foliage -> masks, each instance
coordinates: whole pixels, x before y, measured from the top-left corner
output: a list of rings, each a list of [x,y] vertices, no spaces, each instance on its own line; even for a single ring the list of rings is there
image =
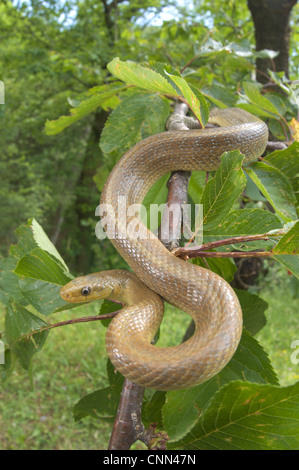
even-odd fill
[[[13,23],[16,33],[13,38],[6,36],[1,47],[1,59],[10,106],[5,112],[6,135],[2,138],[7,154],[0,162],[4,222],[1,226],[2,253],[13,240],[12,229],[23,222],[17,230],[17,244],[11,246],[7,257],[0,259],[0,300],[6,307],[5,334],[5,363],[0,369],[4,381],[10,376],[17,360],[30,374],[33,356],[47,344],[48,329],[47,316],[72,307],[59,297],[60,287],[73,278],[66,262],[81,254],[86,255],[89,269],[126,266],[105,240],[101,246],[94,236],[84,240],[84,247],[79,248],[79,233],[86,227],[90,235],[95,225],[94,212],[98,198],[96,190],[84,189],[84,176],[92,169],[90,181],[100,191],[110,170],[126,150],[143,138],[164,130],[173,97],[185,101],[201,123],[206,125],[210,106],[237,106],[256,114],[266,121],[273,136],[281,140],[291,140],[290,120],[298,114],[298,103],[293,89],[282,74],[272,73],[271,78],[285,94],[274,91],[264,94],[251,77],[256,56],[253,46],[252,30],[240,2],[230,1],[224,11],[215,0],[200,5],[204,19],[198,27],[198,1],[189,13],[177,7],[180,21],[166,21],[160,28],[142,23],[144,11],[162,8],[164,3],[149,0],[140,11],[136,2],[119,3],[117,10],[103,8],[105,2],[81,2],[76,5],[76,20],[62,27],[60,17],[71,18],[72,11],[69,5],[45,7],[34,3],[17,8],[9,4],[0,6],[1,24],[5,36]],[[194,449],[298,449],[298,383],[287,387],[281,387],[266,352],[253,336],[265,325],[266,303],[253,293],[237,291],[244,315],[244,330],[240,345],[232,360],[217,376],[206,383],[185,391],[146,393],[143,410],[145,426],[156,421],[170,436],[169,448]],[[204,204],[205,242],[246,235],[268,234],[269,240],[225,246],[228,251],[268,250],[273,252],[273,258],[299,279],[298,164],[299,144],[295,142],[286,149],[269,154],[261,161],[242,167],[242,157],[237,151],[223,155],[221,167],[206,181],[206,175],[195,171],[190,180],[190,202]],[[90,416],[110,421],[115,417],[123,378],[107,363],[109,386],[85,396],[74,407],[75,420]],[[211,269],[231,282],[236,268],[231,260],[218,258],[207,261]],[[155,184],[146,198],[147,204],[165,202],[165,177]],[[93,128],[107,111],[111,111],[102,132],[99,146]],[[50,239],[57,238],[52,231],[62,219],[63,242],[58,243],[62,257]],[[99,313],[105,313],[109,307],[104,302]],[[91,156],[94,151],[98,161],[95,166]],[[213,20],[213,34],[206,24]],[[273,57],[273,50],[260,53]],[[49,238],[38,222],[37,217],[49,234]],[[72,261],[73,271],[78,269],[76,262]],[[246,209],[239,208],[246,200]],[[212,19],[211,8],[216,12]]]
[[[295,420],[299,410],[297,402],[298,396],[296,385],[287,388],[279,387],[277,379],[266,353],[253,336],[264,323],[264,311],[267,305],[254,294],[237,292],[244,312],[244,322],[245,328],[239,348],[231,361],[217,376],[206,383],[185,391],[175,392],[157,392],[151,397],[147,397],[144,421],[149,424],[152,420],[152,413],[160,415],[159,424],[165,428],[170,438],[170,447],[191,448],[294,448],[299,438],[295,424],[289,419],[284,426],[285,411],[292,402],[292,415]],[[242,157],[238,152],[231,152],[223,156],[222,164],[204,188],[200,177],[193,184],[193,198],[197,190],[204,207],[207,240],[212,240],[245,234],[256,234],[269,233],[271,237],[268,245],[275,255],[295,276],[299,277],[298,254],[299,225],[296,210],[296,174],[299,170],[295,157],[298,153],[298,144],[294,143],[289,149],[268,155],[263,162],[253,163],[241,169]],[[46,324],[40,317],[68,307],[59,296],[59,288],[72,278],[64,262],[37,222],[32,220],[19,229],[19,243],[11,248],[10,255],[2,272],[2,288],[6,295],[3,300],[7,304],[6,339],[14,356],[18,358],[24,368],[29,369],[31,358],[44,344],[47,333]],[[124,79],[127,85],[135,85],[135,89],[129,93],[112,82],[110,90],[117,90],[120,101],[108,121],[101,139],[101,148],[117,160],[123,151],[123,141],[128,149],[138,140],[157,131],[157,120],[148,120],[147,115],[167,116],[164,96],[178,96],[191,103],[190,108],[197,109],[200,117],[207,118],[207,103],[198,89],[190,95],[187,81],[178,74],[160,74],[161,64],[142,67],[142,89],[148,89],[148,95],[139,87],[140,66],[115,60],[107,67],[116,73],[118,79]],[[122,380],[120,374],[111,373],[111,364],[107,369],[110,386],[92,393],[81,399],[74,409],[76,419],[82,419],[85,415],[112,417],[116,412]],[[246,179],[244,170],[261,191],[264,197],[272,207],[273,213],[261,208],[236,209],[236,205],[246,188]],[[258,89],[246,84],[243,91],[253,104],[276,119],[285,119],[271,101],[266,101]],[[115,122],[124,118],[123,104],[128,109],[147,110],[131,122],[136,132],[125,134],[125,128],[115,126]],[[230,264],[218,258],[209,267],[231,281]],[[274,428],[268,414],[263,414],[264,409],[271,409],[279,426]],[[262,443],[259,436],[259,421],[256,416],[262,416],[264,437]],[[61,129],[59,120],[51,125],[52,130]],[[159,91],[163,98],[155,98],[153,91]],[[293,172],[289,171],[288,161],[293,161]],[[32,313],[32,306],[38,312],[38,316]],[[217,413],[220,406],[223,416]],[[287,407],[281,407],[280,403],[286,403]],[[234,415],[229,412],[233,407]],[[116,128],[120,131],[117,137]]]

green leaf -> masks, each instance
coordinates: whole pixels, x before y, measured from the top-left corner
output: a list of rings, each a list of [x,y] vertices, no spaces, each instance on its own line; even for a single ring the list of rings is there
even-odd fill
[[[174,75],[170,75],[171,80],[174,82],[187,102],[190,108],[194,114],[198,119],[202,127],[206,127],[205,126],[208,120],[209,115],[208,106],[205,99],[203,94],[195,87],[188,84],[184,78]]]
[[[278,215],[285,223],[296,219],[297,216],[295,208],[296,200],[292,187],[286,176],[278,169],[267,163],[261,162],[252,162],[246,169],[247,174],[255,183],[259,189],[272,206]]]
[[[212,236],[216,238],[227,238],[250,235],[263,234],[275,229],[281,228],[282,225],[280,219],[274,214],[269,211],[258,209],[248,209],[240,209],[232,210],[220,224],[212,229],[205,231],[205,236]]]
[[[149,64],[149,68],[155,71],[156,72],[168,81],[169,83],[180,96],[180,89],[176,86],[175,82],[171,79],[171,76],[174,75],[180,77],[181,77],[181,75],[179,71],[169,64],[164,63],[160,62],[151,62],[150,60]]]
[[[233,107],[236,102],[236,95],[229,90],[225,86],[218,84],[209,85],[202,87],[201,91],[206,98],[206,99],[210,100],[213,104],[222,109],[228,107]]]
[[[26,277],[28,278],[22,278],[19,282],[21,291],[29,303],[39,312],[43,315],[49,315],[58,310],[60,311],[67,309],[73,308],[77,305],[75,304],[66,303],[60,296],[59,293],[61,286],[54,283],[50,283],[42,280],[37,280],[32,278]]]
[[[281,254],[298,254],[299,252],[299,221],[297,221],[289,231],[282,237],[273,250],[274,253]]]
[[[200,201],[205,186],[206,178],[206,172],[202,171],[193,171],[191,175],[191,176],[188,187],[188,193],[194,203],[196,203]]]
[[[201,258],[197,258],[193,260],[193,264],[195,264],[206,268],[206,264],[208,264],[209,268],[214,272],[224,278],[227,282],[231,282],[234,278],[235,273],[237,270],[235,263],[231,259],[227,258],[214,258],[205,258],[205,261]]]
[[[12,298],[21,305],[25,306],[28,302],[21,292],[19,285],[19,279],[17,275],[13,272],[16,266],[17,260],[11,257],[0,259],[0,302],[7,306],[10,302]]]
[[[33,236],[31,225],[31,219],[29,219],[27,225],[23,225],[19,226],[15,232],[18,237],[18,244],[10,246],[10,255],[15,258],[19,259],[25,254],[37,247],[37,244]]]
[[[114,58],[107,66],[108,70],[115,76],[129,85],[134,85],[138,87],[152,92],[166,94],[173,96],[178,96],[178,94],[168,81],[157,72],[149,68],[130,61],[125,62],[120,60],[119,58]]]
[[[18,236],[18,243],[10,247],[10,254],[16,258],[20,258],[34,249],[38,247],[45,251],[51,255],[59,261],[64,267],[67,272],[68,268],[56,248],[50,240],[46,234],[43,229],[34,218],[29,219],[26,225],[22,225],[15,231]]]
[[[110,360],[107,360],[107,369],[110,386],[91,393],[83,397],[75,406],[73,411],[75,420],[76,421],[80,420],[87,416],[95,417],[98,418],[99,416],[107,421],[112,421],[117,411],[121,391],[124,379],[122,375],[115,370]]]
[[[238,348],[232,359],[222,371],[213,378],[206,382],[190,389],[171,392],[167,392],[165,405],[162,410],[165,429],[171,440],[177,440],[184,436],[195,424],[213,396],[223,385],[233,380],[240,379],[260,383],[268,383],[277,384],[277,378],[273,370],[267,355],[257,341],[253,338],[245,331],[244,331]]]
[[[52,313],[57,309],[62,307],[68,305],[59,295],[59,289],[73,278],[68,272],[65,272],[64,268],[56,258],[39,248],[36,248],[29,253],[23,256],[19,261],[15,269],[15,273],[22,277],[19,282],[20,288],[23,295],[38,311],[44,315],[48,315]]]
[[[117,154],[116,160],[119,158],[128,150],[139,141],[151,135],[161,132],[165,130],[165,123],[169,113],[169,104],[167,100],[160,96],[141,92],[130,96],[122,101],[118,107],[111,113],[106,123],[100,139],[100,146],[102,151],[106,154]]]
[[[261,94],[259,87],[256,83],[250,82],[245,82],[243,85],[245,93],[250,103],[254,105],[258,111],[258,114],[267,117],[272,117],[278,119],[282,118],[275,105],[269,100]],[[244,107],[241,104],[240,107]]]
[[[166,397],[166,392],[156,391],[151,398],[145,405],[143,408],[143,423],[148,426],[152,423],[156,423],[161,430],[164,427],[162,414],[162,410],[165,403]]]
[[[264,313],[267,310],[268,306],[267,302],[257,295],[256,295],[244,290],[236,289],[235,290],[241,305],[242,310],[244,327],[253,335],[254,335],[264,327],[266,323],[266,319]]]
[[[213,397],[207,408],[202,414],[193,430],[181,440],[174,444],[170,444],[169,448],[212,450],[294,450],[299,448],[299,383],[288,387],[279,387],[271,385],[262,385],[237,381],[226,385]]]
[[[84,100],[75,108],[71,108],[70,112],[70,116],[61,116],[58,120],[46,121],[45,128],[45,133],[48,135],[55,135],[61,132],[66,128],[78,121],[106,103],[109,99],[118,93],[128,88],[124,86],[117,86],[113,85],[102,85],[100,94],[94,94],[90,97]]]
[[[122,374],[116,370],[109,358],[108,357],[106,365],[107,369],[107,373],[109,381],[110,386],[116,396],[119,397],[121,393],[124,381],[124,378]]]
[[[37,246],[51,255],[55,258],[62,264],[66,271],[68,271],[68,268],[64,261],[55,247],[46,234],[43,229],[38,223],[35,219],[30,219],[30,226],[32,233],[33,238]]]
[[[35,219],[30,219],[27,225],[20,226],[17,230],[19,240],[17,244],[11,247],[10,252],[10,257],[1,263],[4,268],[0,273],[0,286],[2,286],[2,293],[0,290],[0,300],[7,305],[12,298],[19,304],[26,305],[29,303],[41,313],[47,315],[58,309],[60,310],[74,307],[61,299],[59,292],[61,286],[69,282],[72,278],[65,263],[50,240]]]
[[[296,206],[299,210],[299,142],[293,142],[289,147],[284,150],[276,151],[268,155],[264,158],[264,162],[265,161],[282,172],[288,179],[293,189],[297,202]]]
[[[226,216],[228,214],[237,198],[241,195],[246,183],[246,178],[242,170],[242,163],[244,156],[237,150],[233,151],[227,152],[222,156],[220,166],[215,175],[207,184],[204,190],[201,201],[203,205],[203,220],[204,230],[209,230],[219,224]]]
[[[64,269],[58,261],[53,256],[49,254],[45,251],[40,248],[36,248],[29,253],[23,256],[19,261],[15,269],[15,273],[22,276],[45,281],[49,283],[53,283],[60,286],[64,285],[73,278],[67,273],[65,273]]]
[[[284,266],[290,271],[299,279],[299,256],[297,255],[276,255],[272,257],[279,262]]]
[[[111,387],[107,387],[91,393],[85,396],[74,406],[73,413],[75,421],[78,421],[82,419],[87,416],[92,416],[90,417],[96,418],[100,417],[108,421],[112,421],[116,413],[118,405],[119,395],[117,398],[112,391]]]
[[[190,108],[204,127],[208,119],[208,107],[205,99],[203,95],[196,87],[189,85],[183,77],[179,76],[178,72],[170,69],[174,73],[169,75],[169,67],[162,68],[161,63],[154,71],[153,67],[146,67],[130,61],[124,62],[115,57],[107,66],[108,70],[115,76],[125,82],[129,85],[133,85],[151,92],[160,93],[169,96],[178,97],[183,96]],[[168,74],[169,79],[163,78]],[[158,73],[156,70],[162,71],[162,74]]]
[[[102,303],[100,308],[99,315],[102,315],[115,312],[119,310],[124,307],[122,305],[112,301],[108,300],[105,299]]]
[[[5,319],[5,325],[6,337],[12,351],[18,358],[22,366],[27,370],[29,369],[31,361],[33,355],[41,349],[48,335],[48,331],[44,331],[34,334],[28,338],[18,339],[22,336],[25,336],[32,332],[48,325],[44,321],[17,303],[13,303],[7,307],[7,311]]]

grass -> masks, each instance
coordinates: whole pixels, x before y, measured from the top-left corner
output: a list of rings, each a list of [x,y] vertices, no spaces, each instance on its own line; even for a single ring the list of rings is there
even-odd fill
[[[87,324],[70,325],[51,330],[45,346],[41,352],[34,357],[32,371],[32,383],[27,373],[18,366],[8,381],[1,385],[0,394],[0,449],[61,449],[106,449],[112,425],[101,420],[88,419],[75,423],[72,414],[72,407],[84,395],[107,385],[106,368],[106,354],[104,344],[105,329],[98,321]],[[299,380],[299,365],[292,364],[291,355],[294,351],[290,346],[293,340],[299,339],[298,299],[293,298],[285,274],[281,279],[275,273],[277,281],[273,282],[268,279],[259,294],[270,304],[266,313],[267,325],[258,333],[257,338],[268,352],[274,368],[278,375],[281,385],[287,385]],[[168,308],[161,329],[159,344],[165,346],[179,343],[189,321],[189,317],[174,309]],[[63,320],[74,317],[96,314],[98,309],[97,305],[90,305],[50,317],[52,322]]]
[[[270,270],[268,275],[264,283],[264,287],[260,293],[261,297],[270,305],[266,312],[267,325],[256,335],[256,339],[263,345],[264,349],[268,352],[272,365],[278,376],[279,381],[282,386],[290,385],[299,380],[299,365],[292,362],[292,356],[296,351],[291,346],[294,341],[299,339],[299,326],[298,289],[299,281],[292,276],[288,276],[285,270],[282,270],[278,265],[274,265]],[[299,352],[299,345],[296,350]],[[299,360],[299,353],[297,357]]]

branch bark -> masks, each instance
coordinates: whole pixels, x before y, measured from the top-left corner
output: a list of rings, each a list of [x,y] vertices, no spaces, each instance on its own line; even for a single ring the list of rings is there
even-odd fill
[[[142,404],[144,393],[144,388],[137,385],[127,379],[125,379],[121,394],[119,405],[112,432],[110,437],[110,441],[108,446],[108,450],[129,450],[132,444],[141,436],[144,431],[144,427],[141,421],[141,416]]]
[[[141,420],[141,413],[144,389],[125,378],[118,409],[109,443],[108,450],[128,450],[135,441],[139,440],[145,443],[151,449],[161,450],[166,448],[167,435],[164,433],[157,433],[154,424],[149,429],[145,430]],[[181,215],[180,206],[187,202],[187,188],[191,173],[180,171],[173,172],[168,182],[168,190],[167,205],[176,205],[170,220],[162,217],[161,228],[160,226],[159,237],[166,247],[170,250],[178,246],[181,235]],[[189,126],[197,126],[196,121],[185,116],[188,110],[187,104],[178,101],[175,105],[174,112],[168,122],[168,129],[189,129]],[[167,224],[166,231],[171,235],[167,238],[161,239],[163,236],[163,227]]]

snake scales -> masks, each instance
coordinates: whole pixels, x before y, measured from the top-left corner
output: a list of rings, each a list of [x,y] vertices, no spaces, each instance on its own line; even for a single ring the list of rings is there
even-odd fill
[[[242,110],[234,109],[212,110],[209,121],[221,127],[199,130],[164,132],[142,140],[125,154],[112,171],[105,185],[100,204],[111,204],[117,218],[113,244],[135,273],[118,270],[95,273],[75,279],[61,289],[61,297],[70,302],[82,302],[100,298],[107,298],[119,301],[126,305],[110,323],[106,336],[106,347],[108,355],[117,370],[130,380],[142,386],[162,390],[172,390],[190,387],[207,380],[219,372],[229,362],[237,347],[242,333],[242,313],[238,299],[230,285],[213,272],[177,258],[166,249],[158,239],[151,234],[146,238],[136,239],[127,232],[129,223],[141,224],[133,215],[127,218],[126,225],[118,211],[118,197],[126,197],[126,209],[132,204],[141,202],[151,185],[165,173],[177,170],[213,170],[218,169],[223,152],[238,148],[245,156],[245,161],[252,161],[264,152],[268,137],[267,127],[261,120]],[[194,319],[196,327],[192,337],[180,345],[161,349],[151,343],[163,318],[163,305],[162,298],[186,312]],[[105,219],[109,226],[109,216]]]

